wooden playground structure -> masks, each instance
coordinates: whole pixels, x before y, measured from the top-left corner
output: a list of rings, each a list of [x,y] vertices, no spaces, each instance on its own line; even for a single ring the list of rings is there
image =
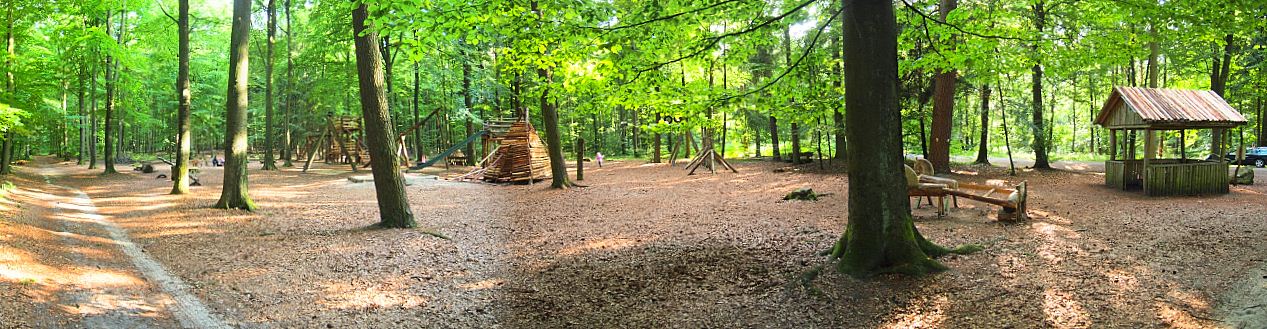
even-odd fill
[[[476,168],[456,180],[472,180],[481,179],[488,182],[499,183],[527,183],[550,178],[548,151],[533,127],[525,118],[492,120],[487,123],[482,134],[484,150],[492,147],[492,151],[477,164]]]
[[[409,166],[410,156],[405,139],[409,134],[418,129],[436,114],[438,109],[410,128],[398,134],[398,144],[397,151],[402,165],[414,170],[425,168],[444,160],[465,162],[467,156],[460,149],[480,139],[484,150],[491,150],[488,155],[479,161],[475,169],[457,178],[457,180],[481,180],[497,183],[529,183],[551,177],[547,149],[534,128],[525,118],[507,118],[488,121],[483,129],[469,136],[464,140],[414,166]],[[296,156],[305,159],[304,171],[308,170],[319,153],[326,163],[349,164],[354,171],[370,166],[371,159],[363,139],[363,132],[359,118],[351,116],[336,116],[332,114],[327,116],[327,122],[319,135],[309,135],[303,147],[296,151]]]
[[[338,116],[328,115],[327,122],[320,135],[308,135],[303,146],[296,150],[296,156],[306,160],[304,168],[307,169],[317,154],[322,154],[323,161],[330,163],[352,164],[354,170],[363,163],[367,164],[371,159],[362,138],[362,127],[359,119],[351,116]]]

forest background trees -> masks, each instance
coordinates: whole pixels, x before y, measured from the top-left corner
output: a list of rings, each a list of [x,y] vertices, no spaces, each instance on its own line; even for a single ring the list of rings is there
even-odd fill
[[[487,120],[525,115],[540,129],[549,129],[556,113],[558,133],[549,142],[569,151],[583,137],[589,150],[622,157],[653,157],[696,150],[675,145],[702,143],[704,131],[714,131],[713,142],[730,157],[761,156],[803,160],[804,151],[825,159],[843,160],[846,115],[842,23],[843,2],[825,0],[749,2],[636,1],[574,2],[542,0],[470,3],[459,1],[366,1],[369,27],[379,34],[390,123],[399,132],[436,113],[405,140],[413,154],[433,154],[465,138]],[[1007,143],[1024,156],[1042,159],[1097,159],[1106,152],[1101,132],[1091,123],[1112,85],[1217,89],[1252,121],[1240,134],[1247,144],[1267,145],[1263,120],[1267,51],[1267,10],[1261,2],[1182,0],[1161,2],[1136,0],[1052,1],[927,0],[897,3],[898,73],[903,145],[907,153],[927,155],[939,164],[1003,154]],[[89,163],[161,156],[174,159],[179,143],[179,94],[171,91],[179,72],[178,1],[57,1],[13,0],[6,16],[5,94],[0,99],[0,133],[7,162],[32,154],[49,153]],[[360,116],[350,5],[341,1],[273,1],[253,5],[249,57],[255,63],[248,73],[249,100],[245,125],[249,155],[263,159],[271,152],[285,161],[324,126],[327,114]],[[189,117],[191,152],[223,154],[228,59],[224,51],[230,40],[231,7],[226,1],[190,0]],[[1210,144],[1208,131],[1164,134],[1166,143]],[[488,152],[477,145],[468,150],[473,160]],[[1203,147],[1187,147],[1195,158]]]

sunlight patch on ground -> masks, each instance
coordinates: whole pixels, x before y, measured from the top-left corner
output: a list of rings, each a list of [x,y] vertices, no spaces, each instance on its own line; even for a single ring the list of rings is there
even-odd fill
[[[1015,255],[1000,255],[997,259],[995,265],[998,269],[1000,276],[1010,279],[1014,279],[1018,277],[1018,273],[1024,273],[1026,266],[1024,260]]]
[[[137,286],[145,284],[137,277],[121,272],[98,270],[90,270],[79,274],[75,279],[75,283],[82,287],[93,288]]]
[[[1109,279],[1109,283],[1120,293],[1127,293],[1136,291],[1139,287],[1138,280],[1134,274],[1118,269],[1114,269],[1106,272],[1103,274]]]
[[[1055,328],[1086,328],[1090,327],[1089,315],[1082,305],[1074,299],[1072,295],[1066,292],[1058,291],[1048,287],[1044,292],[1043,309],[1047,324]]]
[[[1037,254],[1050,264],[1057,264],[1065,260],[1066,255],[1078,255],[1082,254],[1082,250],[1070,240],[1078,239],[1081,235],[1065,227],[1043,222],[1034,222],[1031,226],[1032,230],[1040,235],[1046,241],[1037,247]]]
[[[478,290],[483,290],[493,288],[503,284],[505,280],[498,278],[491,278],[493,279],[488,279],[470,283],[466,283],[459,286],[461,288],[469,291]]]
[[[627,238],[616,237],[612,238],[607,238],[590,241],[577,245],[564,248],[559,253],[563,255],[575,255],[596,250],[615,250],[628,248],[642,243],[642,241]]]
[[[101,315],[106,315],[124,310],[129,315],[154,318],[163,317],[161,306],[153,305],[147,300],[103,292],[97,292],[92,295],[90,300],[85,303],[64,304],[58,306],[62,311],[71,314],[78,314],[82,316]]]
[[[1212,327],[1203,322],[1203,320],[1195,317],[1187,311],[1174,304],[1161,300],[1156,300],[1155,305],[1157,312],[1157,316],[1163,323],[1172,328],[1208,328]]]
[[[943,323],[946,317],[946,309],[950,304],[949,298],[946,295],[942,294],[929,299],[922,299],[914,301],[905,309],[895,314],[884,324],[879,328],[889,329],[910,328],[937,328]]]
[[[361,288],[346,284],[341,283],[337,284],[325,284],[326,295],[320,303],[339,309],[379,309],[393,307],[408,308],[422,305],[427,301],[418,296],[397,291],[382,290],[375,287]]]

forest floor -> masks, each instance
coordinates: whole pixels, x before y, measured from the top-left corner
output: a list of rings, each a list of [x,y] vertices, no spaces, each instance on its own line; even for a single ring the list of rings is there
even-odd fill
[[[861,327],[906,328],[1263,327],[1267,322],[1267,238],[1267,184],[1233,187],[1231,195],[1157,198],[1104,187],[1102,174],[1091,171],[1023,171],[1013,178],[999,167],[959,166],[953,178],[974,181],[1030,182],[1031,221],[1009,224],[991,220],[998,208],[963,199],[942,219],[929,206],[914,210],[918,227],[928,239],[945,245],[982,244],[984,252],[940,259],[950,271],[918,278],[884,276],[861,281],[827,270],[807,285],[802,275],[827,262],[818,253],[830,247],[845,227],[848,181],[837,169],[806,165],[787,170],[785,164],[762,161],[734,161],[740,172],[686,176],[681,167],[628,161],[585,167],[586,187],[552,191],[547,184],[506,186],[421,179],[406,188],[420,227],[451,237],[443,240],[420,230],[386,230],[371,228],[378,218],[372,183],[350,183],[348,167],[318,164],[313,170],[250,171],[250,191],[261,210],[250,212],[209,209],[219,195],[222,170],[202,167],[202,184],[189,195],[171,197],[169,180],[135,172],[107,175],[42,157],[11,180],[18,188],[0,208],[0,327],[93,327],[68,291],[107,295],[80,284],[97,277],[128,299],[102,303],[97,314],[124,314],[140,326],[168,327],[176,324],[161,295],[152,281],[132,268],[118,249],[96,238],[66,238],[65,222],[37,192],[63,198],[76,188],[88,194],[102,218],[119,226],[147,254],[188,285],[190,292],[227,325],[249,328],[330,327],[340,328],[489,327],[536,328],[579,327]],[[802,186],[833,194],[816,201],[780,201],[784,194]],[[85,223],[77,236],[108,236]],[[465,171],[457,169],[427,173],[451,177]],[[44,183],[43,174],[62,188]]]

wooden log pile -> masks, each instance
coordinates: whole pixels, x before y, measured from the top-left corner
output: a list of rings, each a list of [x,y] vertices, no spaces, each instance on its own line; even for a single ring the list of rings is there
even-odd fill
[[[515,121],[505,133],[494,140],[500,144],[495,153],[489,156],[484,177],[485,181],[501,183],[515,182],[516,183],[540,180],[550,178],[549,161],[547,150],[533,127],[527,121]]]

